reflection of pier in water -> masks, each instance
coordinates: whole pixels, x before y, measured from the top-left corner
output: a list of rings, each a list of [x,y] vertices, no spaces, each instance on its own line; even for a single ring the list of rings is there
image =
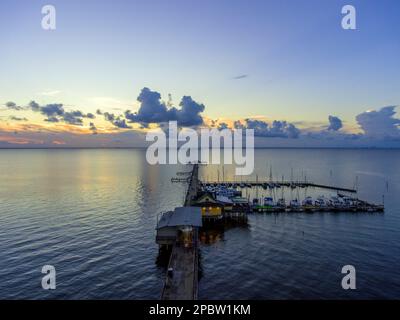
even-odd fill
[[[239,228],[247,230],[249,229],[248,221],[239,223],[235,221],[231,221],[217,226],[211,226],[203,228],[200,228],[199,233],[199,241],[202,246],[212,245],[222,241],[224,241],[225,232],[229,231],[230,229]]]

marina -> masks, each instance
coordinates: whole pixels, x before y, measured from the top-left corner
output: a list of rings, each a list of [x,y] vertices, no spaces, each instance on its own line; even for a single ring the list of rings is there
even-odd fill
[[[376,204],[363,200],[357,198],[357,190],[345,187],[329,185],[311,182],[306,180],[302,181],[273,181],[272,177],[268,180],[259,180],[257,176],[256,180],[236,181],[208,181],[200,182],[199,190],[211,195],[216,199],[225,199],[224,209],[226,208],[228,212],[233,211],[238,211],[236,207],[231,208],[231,204],[237,204],[239,201],[242,205],[239,211],[254,212],[358,212],[384,212],[384,204]],[[309,189],[333,192],[337,193],[329,195],[322,194],[314,198],[306,194]],[[300,198],[299,190],[304,190],[304,199]],[[251,196],[249,191],[255,191],[255,197]],[[284,196],[289,193],[290,198],[288,201]],[[246,196],[242,196],[244,192]]]
[[[270,188],[279,188],[283,187],[298,188],[302,188],[313,187],[327,189],[337,191],[352,193],[358,193],[355,189],[326,185],[313,183],[308,181],[258,181],[249,180],[245,181],[223,181],[219,182],[215,181],[208,181],[202,182],[201,187],[217,187],[240,188],[249,188],[260,187],[265,189]]]
[[[183,207],[178,207],[173,211],[166,212],[157,218],[157,230],[156,241],[159,245],[159,251],[171,250],[166,276],[161,296],[162,300],[195,300],[198,296],[199,242],[199,230],[210,226],[223,225],[230,223],[247,223],[247,215],[254,213],[307,213],[326,212],[337,213],[341,212],[356,213],[384,213],[384,204],[375,204],[357,198],[357,190],[338,186],[319,184],[307,181],[275,181],[271,179],[267,181],[254,180],[240,181],[201,181],[199,177],[200,164],[191,164],[191,170],[177,173],[179,177],[170,179],[174,183],[188,183]],[[322,195],[314,199],[310,195],[300,200],[298,189],[319,189],[331,191],[336,191],[335,195],[328,196]],[[286,190],[291,194],[291,199],[287,202],[284,196]],[[249,195],[249,190],[256,192],[256,198]],[[243,197],[243,191],[247,195]],[[277,198],[280,192],[281,197]]]

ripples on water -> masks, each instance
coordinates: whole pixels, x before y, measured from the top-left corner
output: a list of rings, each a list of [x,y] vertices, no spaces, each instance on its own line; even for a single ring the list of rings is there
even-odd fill
[[[156,299],[160,296],[165,270],[157,261],[158,248],[155,242],[155,226],[158,213],[182,205],[185,185],[171,184],[170,180],[183,166],[149,166],[145,161],[144,150],[0,150],[0,298],[55,299]],[[256,150],[256,176],[268,177],[271,166],[275,178],[290,177],[292,167],[295,179],[305,178],[318,182],[353,187],[357,174],[360,197],[380,202],[385,194],[386,214],[257,214],[251,215],[247,226],[211,231],[202,234],[201,259],[202,274],[199,296],[205,299],[255,299],[344,298],[400,298],[400,201],[398,196],[400,189],[400,152],[391,150]],[[345,291],[341,289],[341,266],[352,263],[357,269],[357,291]],[[57,289],[51,292],[41,289],[41,267],[46,264],[55,265],[57,272]],[[210,166],[202,169],[203,178],[216,179],[218,170],[222,173],[222,167]],[[233,167],[225,167],[224,176],[232,178]],[[320,191],[310,190],[313,195]]]

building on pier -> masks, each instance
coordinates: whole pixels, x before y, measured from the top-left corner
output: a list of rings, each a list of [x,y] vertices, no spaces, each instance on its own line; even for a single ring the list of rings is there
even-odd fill
[[[192,246],[194,241],[197,241],[194,238],[198,228],[202,226],[202,217],[200,208],[196,207],[177,207],[174,211],[170,211],[163,213],[157,224],[156,231],[157,229],[156,241],[159,245],[164,246],[162,245],[169,246],[178,243],[186,247]]]
[[[224,203],[214,198],[212,194],[208,192],[203,192],[198,194],[198,196],[192,201],[192,205],[201,208],[201,215],[203,220],[208,221],[217,220],[221,220],[223,217]]]

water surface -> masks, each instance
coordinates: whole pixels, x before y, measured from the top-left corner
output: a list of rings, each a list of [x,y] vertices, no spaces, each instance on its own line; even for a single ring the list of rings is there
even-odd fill
[[[185,167],[171,165],[151,166],[146,163],[144,150],[135,149],[111,150],[0,150],[0,298],[5,299],[92,299],[159,299],[166,269],[157,262],[158,254],[154,229],[158,214],[183,204],[185,185],[171,183],[170,179]],[[307,179],[317,182],[358,188],[360,198],[378,202],[385,201],[386,214],[335,213],[295,214],[251,214],[247,225],[202,233],[201,258],[202,276],[200,282],[199,298],[208,299],[230,299],[369,298],[400,298],[400,150],[265,149],[256,151],[256,170],[252,178],[268,179],[271,171],[275,179]],[[357,291],[345,291],[340,287],[342,265],[353,264],[357,271]],[[41,267],[46,264],[54,265],[57,271],[57,290],[47,292],[41,288]],[[217,179],[218,175],[233,180],[233,168],[210,166],[201,168],[202,179]],[[286,196],[318,195],[323,191],[312,189]]]

